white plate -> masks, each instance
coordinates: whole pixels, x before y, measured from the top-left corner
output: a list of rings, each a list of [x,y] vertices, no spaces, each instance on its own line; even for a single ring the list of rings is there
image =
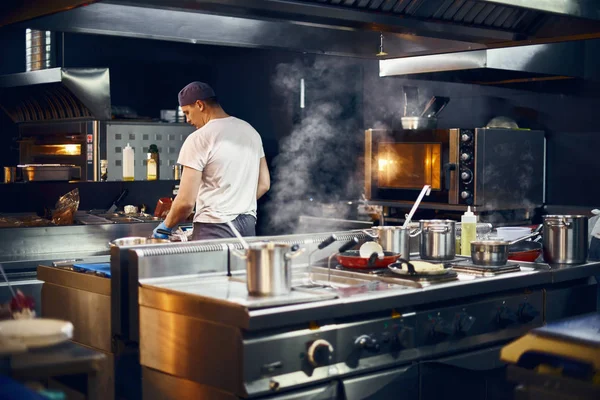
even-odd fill
[[[71,339],[73,335],[73,326],[70,322],[66,321],[50,319],[30,319],[26,320],[12,320],[0,321],[0,336],[10,340],[19,342],[30,348],[43,347],[50,346],[64,342]]]
[[[366,242],[360,246],[359,253],[361,258],[369,258],[373,253],[377,253],[381,259],[384,255],[382,246],[375,242]]]

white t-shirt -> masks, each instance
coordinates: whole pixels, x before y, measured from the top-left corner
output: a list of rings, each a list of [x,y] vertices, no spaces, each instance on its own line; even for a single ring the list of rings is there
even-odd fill
[[[260,160],[264,155],[261,137],[251,125],[239,118],[229,117],[210,120],[207,124],[194,132],[186,139],[179,154],[178,163],[203,172],[202,181],[196,201],[196,212],[193,222],[214,223],[224,223],[234,219],[241,214],[249,214],[256,217],[257,202],[256,197],[260,165]]]

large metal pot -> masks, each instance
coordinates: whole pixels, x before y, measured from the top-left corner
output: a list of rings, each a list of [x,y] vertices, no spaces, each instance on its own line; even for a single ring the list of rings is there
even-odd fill
[[[587,262],[588,248],[588,217],[581,215],[548,215],[543,217],[543,250],[544,260],[551,264],[580,264]]]
[[[433,260],[440,261],[451,260],[455,258],[455,226],[456,222],[452,220],[419,220],[421,233],[419,254],[421,259],[428,260]]]
[[[260,242],[249,244],[249,248],[244,252],[232,248],[233,254],[246,261],[247,283],[247,289],[249,294],[253,296],[273,296],[289,294],[292,289],[292,281],[291,260],[302,253],[306,249],[298,249],[297,245],[280,244],[271,242]]]
[[[410,238],[415,237],[420,233],[420,229],[412,229],[408,227],[405,228],[401,226],[380,226],[371,228],[373,235],[367,231],[363,231],[376,240],[382,247],[384,251],[398,254],[404,259],[408,260],[410,256]]]

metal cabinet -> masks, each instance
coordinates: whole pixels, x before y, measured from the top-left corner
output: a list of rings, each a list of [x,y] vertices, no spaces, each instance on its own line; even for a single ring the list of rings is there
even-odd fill
[[[398,398],[405,400],[419,400],[419,368],[417,364],[413,364],[402,368],[397,368],[343,380],[344,393],[343,400],[384,400]]]

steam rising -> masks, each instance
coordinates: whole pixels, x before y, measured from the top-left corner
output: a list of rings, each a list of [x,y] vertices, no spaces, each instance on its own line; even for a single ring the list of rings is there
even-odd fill
[[[273,183],[270,195],[271,200],[267,206],[267,214],[270,219],[270,230],[291,233],[296,230],[299,214],[321,216],[316,208],[316,202],[331,203],[345,199],[358,199],[363,184],[360,178],[363,136],[361,115],[360,94],[361,70],[344,61],[332,59],[321,59],[308,66],[305,61],[278,65],[274,79],[274,86],[291,112],[295,120],[291,134],[280,141],[279,155],[273,160],[274,170]],[[305,81],[306,92],[304,109],[300,109],[300,79]],[[334,218],[345,218],[347,211],[342,211]]]

